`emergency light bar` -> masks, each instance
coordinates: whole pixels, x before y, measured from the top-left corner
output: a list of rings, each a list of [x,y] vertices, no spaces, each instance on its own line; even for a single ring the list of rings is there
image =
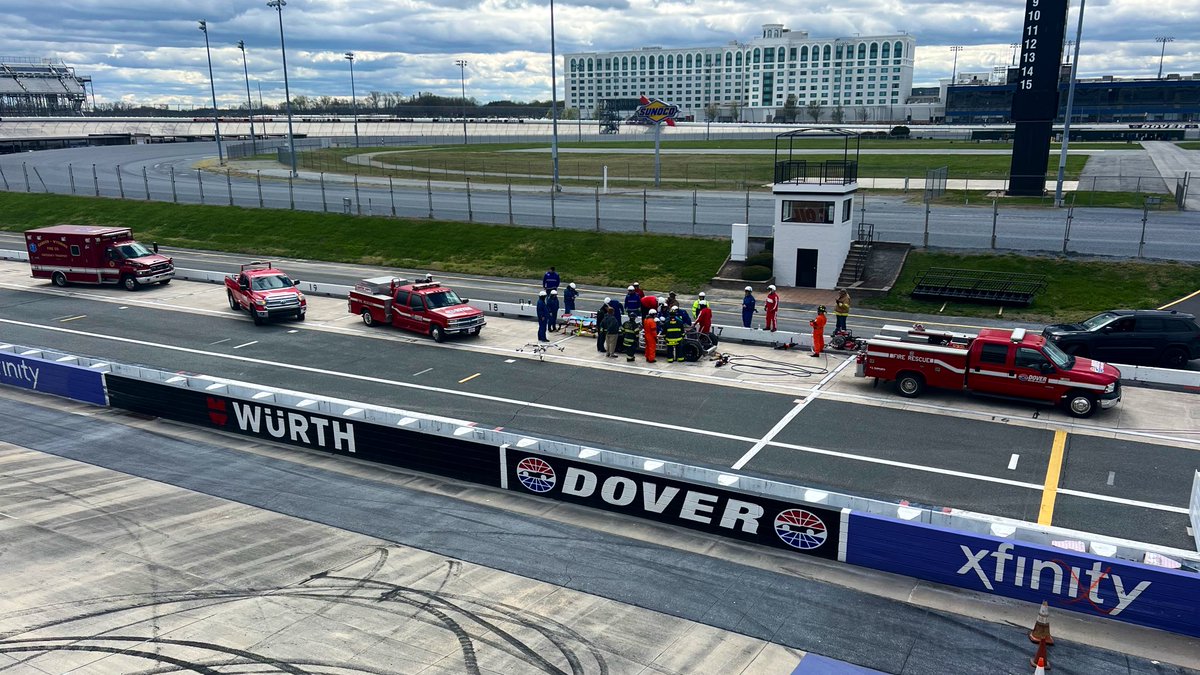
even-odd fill
[[[1023,341],[1026,336],[1026,328],[1015,328],[1012,332],[1010,339],[1014,343],[1019,343]]]

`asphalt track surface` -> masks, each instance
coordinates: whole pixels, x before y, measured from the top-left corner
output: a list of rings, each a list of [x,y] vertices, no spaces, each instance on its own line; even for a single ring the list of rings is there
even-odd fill
[[[388,216],[394,203],[397,215],[457,220],[508,224],[510,210],[519,225],[592,230],[620,231],[729,236],[731,223],[750,222],[752,234],[769,235],[774,218],[774,198],[767,194],[731,192],[653,191],[644,202],[642,190],[598,197],[592,190],[564,190],[551,202],[548,190],[536,186],[514,187],[510,196],[502,186],[474,187],[469,201],[461,183],[435,185],[431,196],[424,181],[396,181],[391,195],[384,181],[361,180],[358,190],[346,179],[327,176],[323,187],[316,173],[302,172],[302,178],[289,187],[286,171],[277,169],[265,173],[261,183],[262,204],[269,208],[315,210],[340,210],[343,199],[351,199],[353,211]],[[215,143],[194,143],[65,149],[0,156],[0,167],[9,190],[71,194],[89,195],[118,196],[166,201],[259,207],[260,188],[254,177],[196,172],[194,165],[215,156]],[[857,209],[853,218],[875,224],[877,239],[922,244],[928,229],[930,246],[948,248],[989,248],[993,231],[999,249],[1061,251],[1069,222],[1070,252],[1087,255],[1136,256],[1142,239],[1143,214],[1140,210],[1084,207],[1057,210],[1003,207],[994,215],[991,208],[939,205],[930,208],[900,198],[867,195],[865,215]],[[1150,258],[1200,261],[1200,240],[1194,236],[1200,217],[1194,212],[1150,211],[1146,218],[1143,255]]]
[[[119,424],[99,416],[74,415],[0,397],[0,439],[23,447],[370,536],[687,619],[725,630],[829,656],[885,672],[921,675],[956,673],[1026,673],[1031,646],[1024,627],[971,619],[805,577],[803,567],[783,573],[548,520],[525,516],[443,495],[417,491],[190,438],[185,440]],[[1059,636],[1053,648],[1055,672],[1080,675],[1193,674],[1194,670],[1074,643]],[[262,536],[261,547],[279,546],[265,533],[244,532],[241,537]],[[189,529],[189,541],[200,533]]]
[[[886,500],[964,509],[1037,522],[1055,433],[1050,424],[1038,429],[1007,423],[1008,419],[974,419],[818,398],[798,405],[814,382],[801,382],[791,394],[640,375],[631,372],[507,358],[506,354],[472,350],[470,341],[440,347],[417,335],[389,341],[371,340],[365,326],[336,332],[298,329],[292,323],[257,327],[239,317],[217,318],[131,305],[118,308],[83,297],[9,290],[0,293],[0,324],[6,341],[175,371],[192,372],[478,422],[483,425],[721,469]],[[1200,467],[1200,456],[1193,449],[1074,433],[1067,435],[1054,525],[1189,549],[1186,509],[1191,477]]]

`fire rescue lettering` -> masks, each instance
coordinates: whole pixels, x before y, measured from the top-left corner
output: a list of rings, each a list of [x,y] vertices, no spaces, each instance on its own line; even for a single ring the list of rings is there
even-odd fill
[[[1080,589],[1085,590],[1084,596],[1096,610],[1109,616],[1116,616],[1130,605],[1151,585],[1151,581],[1141,581],[1127,595],[1122,578],[1118,575],[1102,569],[1103,562],[1095,561],[1090,569],[1086,570],[1068,565],[1060,560],[1025,559],[1027,557],[1008,553],[1015,547],[1010,543],[1001,543],[994,552],[987,549],[974,551],[965,545],[959,545],[967,560],[956,573],[963,575],[973,571],[987,590],[994,591],[993,580],[998,583],[1008,582],[1017,587],[1027,586],[1030,590],[1039,590],[1045,572],[1052,573],[1053,584],[1050,592],[1056,595],[1064,595],[1064,581],[1066,585],[1065,596],[1072,598],[1080,598]],[[1107,579],[1111,583],[1117,602],[1116,607],[1110,610],[1103,607],[1105,599],[1101,597],[1102,583]],[[988,557],[994,559],[994,570],[991,578],[983,567]],[[1007,561],[1016,561],[1010,578],[1006,579]]]
[[[331,443],[334,450],[344,450],[352,453],[356,452],[353,425],[323,418],[280,409],[242,404],[236,401],[232,401],[235,417],[240,430],[260,433],[260,428],[265,428],[266,433],[274,437],[326,448]],[[315,435],[315,441],[310,441],[309,434],[311,430]],[[326,439],[326,428],[329,428],[329,440]]]
[[[913,352],[909,352],[907,355],[907,360],[914,362],[925,363],[935,363],[935,359],[923,356],[919,356]]]
[[[758,533],[758,519],[765,514],[761,505],[728,497],[720,516],[719,527],[739,530],[752,535]],[[721,496],[688,490],[678,502],[678,517],[707,525],[712,524]],[[639,484],[630,478],[622,476],[609,476],[600,487],[600,497],[604,501],[615,506],[628,506],[638,498]],[[668,486],[662,488],[651,481],[642,481],[640,485],[642,496],[641,508],[650,513],[663,514],[676,500],[681,491],[678,487]],[[566,472],[561,494],[586,499],[596,492],[598,478],[595,473],[575,467],[569,467]]]

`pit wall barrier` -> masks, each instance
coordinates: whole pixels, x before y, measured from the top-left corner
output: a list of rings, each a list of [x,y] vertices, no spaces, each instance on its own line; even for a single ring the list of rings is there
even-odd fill
[[[107,364],[65,354],[21,347],[8,344],[0,344],[0,384],[12,386],[102,406],[108,405],[103,377],[103,370]]]
[[[1200,551],[1200,471],[1197,471],[1194,476],[1193,484],[1189,504],[1189,517],[1193,536],[1195,540],[1197,551]]]
[[[976,514],[919,508],[840,494],[755,477],[481,427],[469,422],[223,379],[85,359],[55,352],[5,345],[4,350],[36,363],[57,362],[103,377],[109,405],[219,431],[366,460],[675,525],[723,537],[1037,603],[1046,600],[1054,607],[1200,637],[1200,614],[1191,610],[1200,598],[1200,554]]]

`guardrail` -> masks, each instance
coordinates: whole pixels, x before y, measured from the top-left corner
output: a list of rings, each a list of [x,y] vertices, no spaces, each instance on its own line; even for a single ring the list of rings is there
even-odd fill
[[[1195,539],[1197,551],[1200,551],[1200,471],[1196,471],[1194,477],[1189,507],[1189,515],[1193,537]]]

